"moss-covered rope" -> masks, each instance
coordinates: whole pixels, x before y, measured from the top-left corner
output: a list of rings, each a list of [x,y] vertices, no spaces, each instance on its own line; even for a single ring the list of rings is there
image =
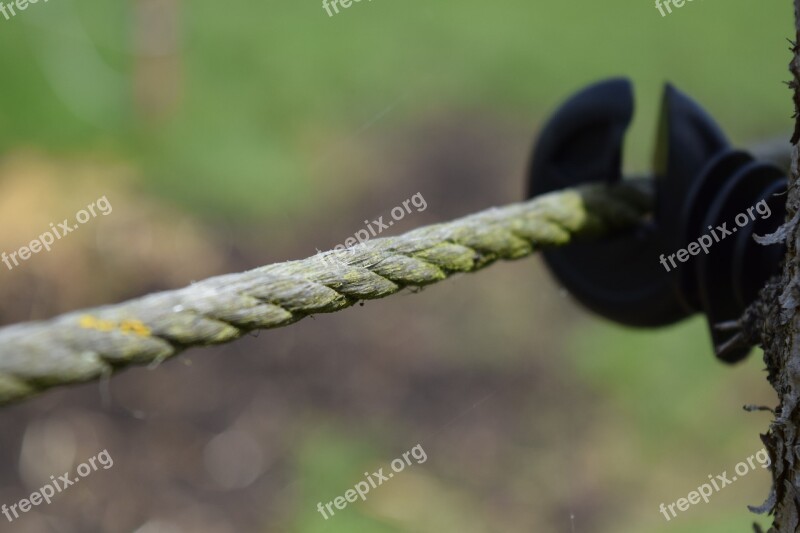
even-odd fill
[[[285,326],[312,314],[339,311],[361,300],[382,298],[408,287],[417,287],[439,282],[454,274],[480,270],[495,261],[523,258],[542,248],[566,245],[578,237],[606,235],[636,224],[650,209],[650,195],[642,186],[630,185],[612,187],[593,186],[547,194],[526,202],[488,210],[446,223],[424,227],[397,237],[374,239],[350,250],[325,252],[307,259],[264,266],[250,271],[211,278],[178,290],[158,293],[118,304],[68,313],[46,321],[26,323],[0,328],[0,405],[19,400],[51,387],[99,379],[130,365],[144,365],[168,359],[187,347],[231,342],[250,330]]]

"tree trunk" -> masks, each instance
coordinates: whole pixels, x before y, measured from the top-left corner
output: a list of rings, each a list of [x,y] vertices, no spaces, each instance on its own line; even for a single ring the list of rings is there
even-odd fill
[[[800,0],[795,0],[796,40],[793,44],[790,68],[793,80],[788,84],[793,92],[795,108],[795,132],[792,138],[792,165],[789,175],[789,185],[787,197],[787,223],[772,236],[772,240],[786,240],[787,253],[782,273],[762,291],[760,300],[748,312],[750,320],[744,320],[755,325],[755,332],[763,348],[768,378],[778,395],[779,403],[775,410],[775,417],[767,434],[762,437],[772,459],[773,487],[770,497],[758,511],[770,511],[774,513],[774,523],[768,532],[793,533],[799,530],[800,520],[800,404],[800,230],[799,222],[800,190],[796,186],[798,178],[798,141],[800,137],[800,119],[797,115],[800,110],[800,48],[797,43],[800,38]]]

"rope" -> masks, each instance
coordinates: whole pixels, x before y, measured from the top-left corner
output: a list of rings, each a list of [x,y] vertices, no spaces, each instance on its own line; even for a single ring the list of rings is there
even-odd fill
[[[424,227],[397,237],[373,239],[349,249],[321,253],[306,259],[268,265],[245,272],[210,278],[178,290],[156,293],[122,303],[68,313],[46,321],[24,323],[0,328],[0,405],[31,396],[51,387],[86,382],[107,376],[127,366],[157,364],[191,346],[218,344],[233,341],[251,330],[286,326],[312,314],[338,311],[363,300],[387,297],[406,287],[420,287],[441,281],[454,274],[477,271],[498,260],[521,259],[540,249],[568,244],[576,237],[603,236],[635,225],[650,209],[650,194],[641,183],[614,187],[592,186],[548,194],[522,203],[491,209],[450,222]]]

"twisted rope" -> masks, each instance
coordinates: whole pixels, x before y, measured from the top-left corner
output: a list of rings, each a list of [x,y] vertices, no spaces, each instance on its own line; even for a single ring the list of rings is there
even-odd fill
[[[408,287],[419,287],[438,282],[454,274],[480,270],[495,261],[523,258],[542,248],[568,244],[576,237],[605,235],[635,225],[650,208],[650,194],[639,185],[629,184],[612,188],[593,186],[547,194],[524,203],[494,208],[447,223],[424,227],[397,237],[374,239],[348,250],[325,252],[307,259],[264,266],[246,272],[210,278],[178,290],[157,293],[118,304],[68,313],[46,321],[26,323],[0,328],[0,405],[19,400],[54,386],[85,382],[107,376],[129,365],[145,365],[160,362],[191,346],[231,342],[251,330],[286,326],[312,314],[339,311],[361,300],[382,298]]]

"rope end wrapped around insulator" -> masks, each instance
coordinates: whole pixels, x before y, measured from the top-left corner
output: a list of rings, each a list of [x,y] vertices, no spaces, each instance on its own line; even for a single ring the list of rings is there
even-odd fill
[[[781,195],[788,180],[781,169],[732,148],[719,126],[697,103],[669,84],[665,86],[657,137],[654,169],[655,209],[653,215],[631,229],[602,239],[544,252],[545,261],[556,279],[586,307],[615,322],[636,327],[656,327],[675,323],[699,311],[706,315],[717,357],[729,363],[743,359],[752,348],[736,328],[720,328],[716,325],[738,320],[771,276],[777,274],[785,249],[783,243],[760,245],[753,236],[772,233],[783,223],[785,208]],[[617,78],[591,85],[568,99],[547,123],[536,144],[529,174],[528,197],[589,183],[614,184],[623,181],[622,166],[623,140],[634,111],[632,84],[627,79]]]

